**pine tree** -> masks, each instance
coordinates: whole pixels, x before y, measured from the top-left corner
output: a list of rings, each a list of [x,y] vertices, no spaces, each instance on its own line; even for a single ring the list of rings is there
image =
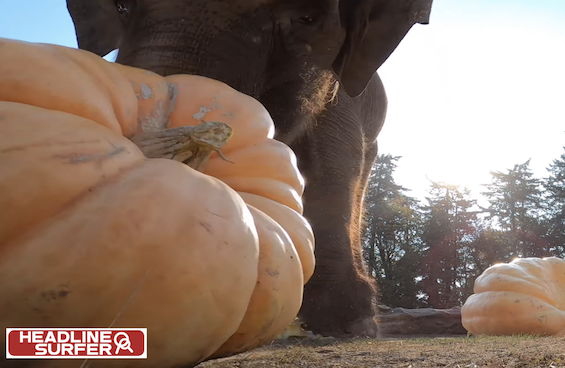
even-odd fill
[[[470,255],[469,246],[473,240],[472,234],[476,231],[474,225],[477,219],[477,212],[472,209],[476,204],[475,200],[470,199],[470,192],[457,186],[432,182],[430,190],[431,197],[427,198],[428,204],[424,208],[424,220],[422,237],[426,247],[422,264],[422,283],[430,305],[436,308],[449,308],[463,303],[469,293],[469,261]]]
[[[546,195],[545,202],[546,204],[545,209],[547,230],[547,234],[549,245],[549,253],[556,256],[565,257],[565,152],[559,159],[554,159],[547,169],[550,175],[542,182]]]
[[[534,177],[529,168],[530,159],[524,163],[517,164],[505,173],[501,172],[491,172],[492,182],[486,185],[488,190],[482,193],[488,198],[490,205],[487,210],[490,214],[490,218],[495,220],[501,230],[505,231],[509,242],[515,245],[509,251],[511,257],[541,256],[547,252],[547,243],[544,225],[541,220],[542,208],[541,202],[540,181]]]
[[[393,176],[397,160],[401,157],[394,157],[390,155],[380,155],[371,175],[365,200],[366,206],[366,232],[364,238],[364,251],[370,274],[378,280],[380,295],[380,302],[392,307],[400,307],[413,308],[421,305],[417,296],[420,292],[416,279],[418,275],[418,265],[420,261],[419,220],[416,200],[404,194],[406,189],[395,183]]]
[[[469,269],[468,278],[474,280],[489,267],[496,263],[505,262],[509,262],[513,259],[512,250],[515,246],[507,235],[507,232],[495,229],[493,229],[491,221],[480,220],[475,225],[476,229],[468,246],[468,251],[469,257],[467,261]]]

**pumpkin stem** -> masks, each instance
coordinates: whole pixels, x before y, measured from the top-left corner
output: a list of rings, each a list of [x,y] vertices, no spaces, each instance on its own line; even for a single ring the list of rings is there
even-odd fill
[[[204,166],[212,152],[217,152],[220,157],[224,160],[233,163],[226,158],[221,151],[221,149],[233,135],[233,129],[228,125],[221,122],[204,122],[197,126],[185,126],[174,128],[141,133],[134,135],[130,140],[137,145],[146,157],[151,158],[163,158],[170,159],[182,162],[198,171],[202,171]]]
[[[219,149],[216,151],[217,153],[220,157],[221,158],[225,161],[232,163],[235,163],[226,158],[224,154]]]

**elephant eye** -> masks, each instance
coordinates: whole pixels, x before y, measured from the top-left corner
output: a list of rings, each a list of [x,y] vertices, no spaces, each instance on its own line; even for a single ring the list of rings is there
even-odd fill
[[[124,20],[126,19],[129,14],[129,9],[127,5],[124,2],[118,1],[116,3],[116,8],[121,19]]]
[[[314,17],[310,16],[311,15],[307,15],[299,18],[302,23],[306,24],[310,24],[314,22]]]

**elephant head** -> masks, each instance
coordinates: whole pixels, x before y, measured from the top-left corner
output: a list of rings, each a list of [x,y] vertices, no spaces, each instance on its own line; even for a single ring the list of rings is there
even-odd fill
[[[276,138],[288,144],[300,137],[313,119],[335,94],[339,85],[353,98],[363,92],[374,73],[393,51],[415,23],[428,23],[432,0],[67,0],[67,6],[75,26],[79,47],[102,56],[118,48],[117,62],[150,70],[163,75],[186,73],[201,75],[219,80],[259,100],[270,111],[276,126]]]

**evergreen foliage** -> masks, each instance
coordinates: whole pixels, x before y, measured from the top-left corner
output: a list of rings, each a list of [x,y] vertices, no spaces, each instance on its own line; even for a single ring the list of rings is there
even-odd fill
[[[480,207],[467,188],[432,181],[424,203],[408,195],[409,190],[394,181],[394,172],[401,157],[385,154],[379,156],[371,174],[365,199],[365,231],[363,235],[364,257],[370,274],[379,283],[380,303],[392,307],[416,308],[420,307],[449,308],[462,305],[473,292],[474,280],[487,268],[496,263],[510,261],[516,257],[541,257],[552,256],[565,257],[565,152],[548,166],[548,177],[536,178],[530,169],[530,160],[516,165],[511,169],[491,172],[491,182],[484,185],[486,189],[482,194],[490,204],[485,208]]]

